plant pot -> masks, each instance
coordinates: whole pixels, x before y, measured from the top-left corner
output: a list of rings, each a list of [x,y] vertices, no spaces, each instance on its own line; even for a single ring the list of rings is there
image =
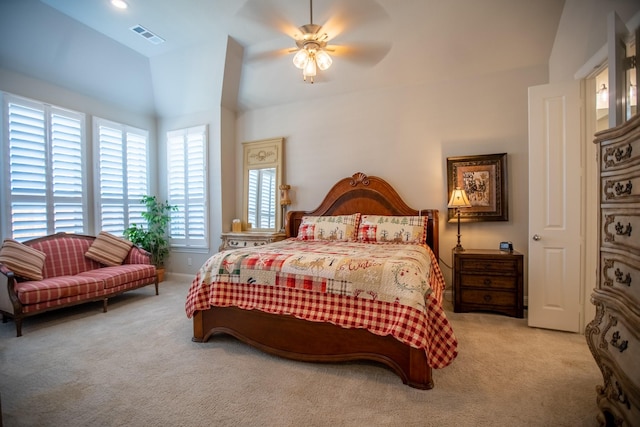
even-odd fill
[[[159,283],[164,281],[165,272],[165,268],[163,267],[156,267],[156,272],[158,280]]]

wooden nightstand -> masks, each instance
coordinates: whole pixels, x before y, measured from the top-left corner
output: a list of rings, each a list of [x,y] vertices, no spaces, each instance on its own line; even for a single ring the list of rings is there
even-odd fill
[[[510,316],[524,318],[523,299],[523,254],[516,251],[510,251],[470,249],[462,251],[453,251],[453,278],[454,312],[485,311],[499,312]]]
[[[222,241],[219,251],[230,249],[246,248],[247,247],[259,246],[283,240],[286,238],[286,234],[278,232],[269,232],[247,231],[245,232],[230,232],[222,233],[221,237]]]

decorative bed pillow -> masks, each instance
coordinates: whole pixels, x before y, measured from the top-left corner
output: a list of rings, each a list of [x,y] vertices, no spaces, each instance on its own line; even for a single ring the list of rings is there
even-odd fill
[[[391,242],[400,243],[421,244],[425,243],[426,236],[427,216],[391,216],[369,215],[362,215],[358,228],[357,239],[360,242]]]
[[[42,272],[46,256],[44,252],[37,250],[12,239],[5,239],[0,250],[0,262],[7,266],[12,272],[18,276],[31,280],[43,280]]]
[[[361,214],[357,213],[350,215],[322,216],[304,216],[298,231],[297,239],[302,240],[322,240],[345,241],[351,241],[355,239],[358,222]]]
[[[124,259],[126,258],[133,243],[129,241],[106,232],[101,231],[85,254],[86,257],[99,262],[104,265],[111,266],[121,265]]]

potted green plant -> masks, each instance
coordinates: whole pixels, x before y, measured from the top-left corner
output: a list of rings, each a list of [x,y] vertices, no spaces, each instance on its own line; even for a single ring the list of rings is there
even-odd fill
[[[163,202],[159,202],[156,196],[150,196],[144,195],[141,201],[146,207],[146,211],[141,214],[146,223],[146,227],[140,224],[131,223],[131,226],[124,230],[124,237],[147,251],[151,254],[151,262],[157,267],[159,281],[162,281],[164,276],[164,262],[169,254],[169,241],[167,228],[171,218],[170,211],[178,211],[177,206],[170,205],[167,201]]]

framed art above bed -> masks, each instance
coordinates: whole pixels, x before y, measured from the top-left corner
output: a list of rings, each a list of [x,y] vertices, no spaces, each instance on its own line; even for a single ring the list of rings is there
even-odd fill
[[[458,187],[465,190],[472,207],[460,210],[460,221],[465,222],[492,221],[508,221],[507,160],[507,153],[451,157],[447,157],[447,170],[448,192],[449,198],[454,189]],[[456,209],[450,208],[448,212],[448,221],[457,220]]]

